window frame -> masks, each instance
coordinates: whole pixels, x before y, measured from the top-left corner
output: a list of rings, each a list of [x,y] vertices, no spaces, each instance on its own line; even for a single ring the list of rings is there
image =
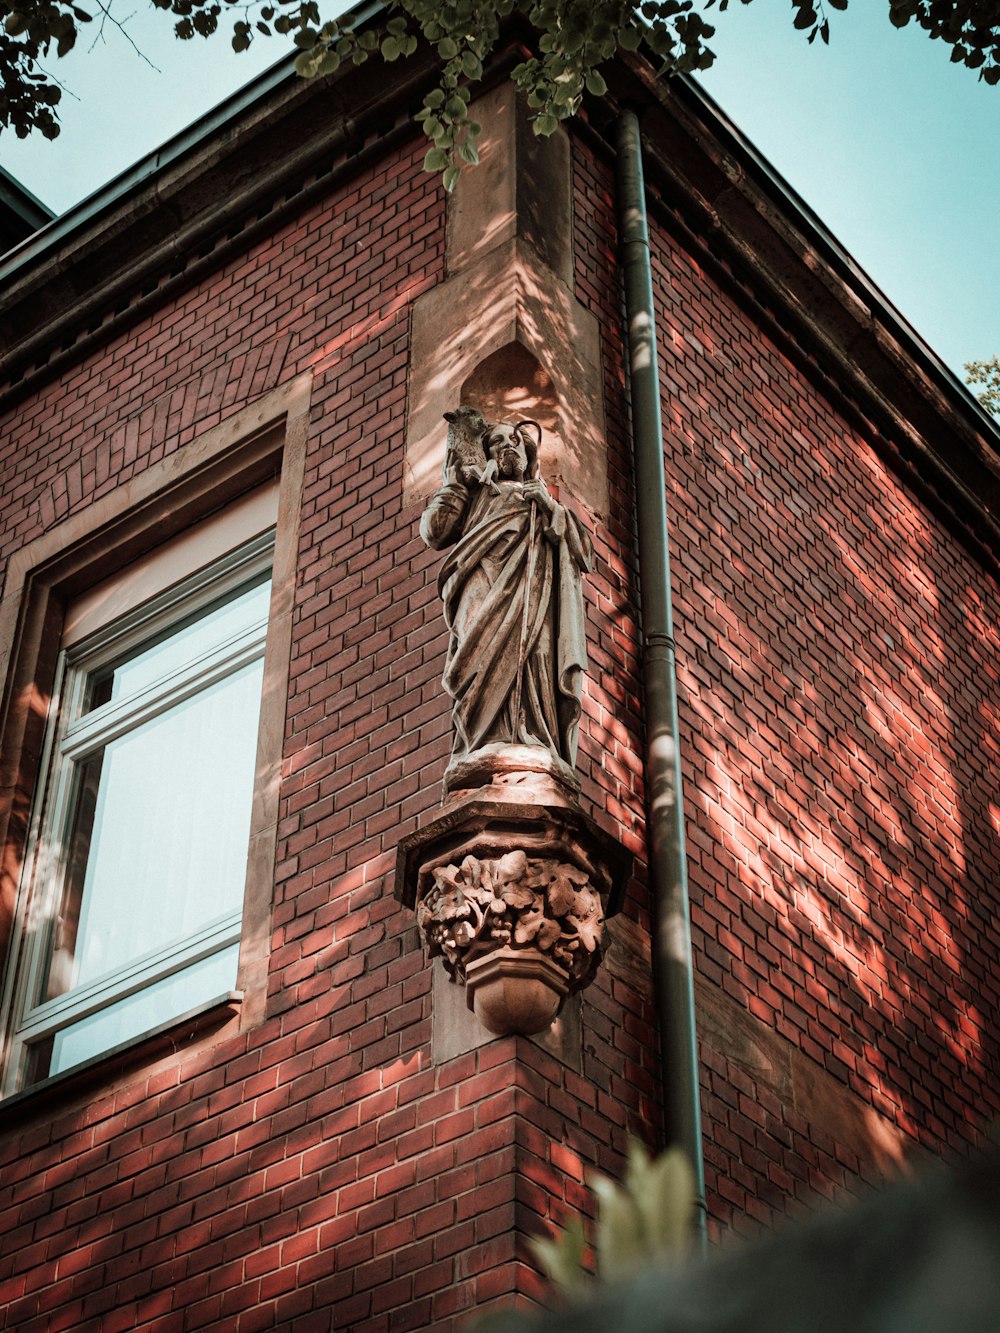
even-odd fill
[[[47,727],[41,778],[26,851],[25,902],[13,948],[19,954],[0,1011],[10,1038],[5,1091],[17,1092],[34,1045],[241,941],[243,909],[222,914],[181,941],[163,945],[48,1000],[32,1000],[41,993],[68,872],[67,855],[82,762],[98,750],[265,656],[269,616],[260,617],[254,624],[123,699],[83,712],[88,685],[93,674],[253,583],[271,575],[274,557],[274,527],[59,652]],[[243,997],[231,990],[208,1003]],[[166,1021],[190,1010],[186,1005]],[[142,1041],[142,1031],[128,1041]],[[255,723],[259,735],[260,708]]]
[[[74,512],[16,550],[8,562],[0,605],[0,938],[3,996],[22,984],[21,949],[24,897],[20,887],[28,870],[34,811],[40,808],[39,778],[46,772],[50,732],[46,720],[57,683],[58,652],[68,607],[88,590],[139,565],[172,538],[225,511],[230,504],[271,479],[278,480],[274,557],[237,983],[243,1001],[222,1006],[206,1016],[184,1014],[145,1040],[141,1035],[86,1063],[11,1093],[9,1002],[0,1027],[0,1105],[40,1095],[51,1083],[89,1086],[95,1076],[109,1087],[125,1087],[151,1061],[179,1059],[187,1049],[217,1042],[257,1024],[266,1017],[282,750],[288,696],[295,581],[312,378],[309,371],[278,387],[217,425],[194,434],[146,470]]]

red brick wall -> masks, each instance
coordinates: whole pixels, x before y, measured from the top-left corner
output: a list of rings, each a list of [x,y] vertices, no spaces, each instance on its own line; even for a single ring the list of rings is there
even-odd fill
[[[996,583],[892,470],[890,448],[846,424],[808,375],[809,361],[791,337],[780,347],[762,333],[752,297],[717,274],[710,260],[695,258],[664,226],[665,210],[653,210],[652,247],[659,332],[690,877],[702,1028],[702,1091],[710,1214],[743,1230],[812,1195],[892,1167],[919,1145],[935,1153],[973,1143],[1000,1111],[1000,916],[1000,604]],[[580,290],[613,329],[619,302],[608,235],[614,224],[610,171],[579,155],[577,243],[594,268]],[[737,1040],[719,1032],[742,1016]]]
[[[446,635],[435,585],[437,557],[418,541],[418,508],[401,504],[410,303],[442,276],[443,202],[437,181],[422,174],[417,145],[352,183],[136,326],[6,416],[4,476],[17,484],[0,549],[8,553],[292,376],[313,370],[312,419],[304,485],[266,1022],[240,1036],[203,1044],[112,1086],[10,1113],[0,1127],[0,1287],[9,1325],[25,1331],[80,1327],[358,1329],[450,1327],[453,1317],[519,1290],[540,1290],[519,1237],[590,1202],[582,1187],[584,1164],[619,1170],[629,1131],[651,1140],[655,1098],[650,1015],[626,981],[604,974],[586,1005],[582,1075],[523,1040],[507,1039],[435,1066],[430,1049],[430,974],[412,920],[391,894],[396,842],[438,804],[450,739],[450,711],[440,683]],[[628,496],[617,496],[613,532],[597,533],[598,567],[587,594],[594,673],[587,689],[582,761],[587,805],[641,850],[633,623],[620,592],[620,546],[628,531]]]
[[[607,171],[577,145],[577,291],[604,325],[611,512],[595,531],[597,564],[586,586],[589,652],[580,760],[585,805],[636,854],[636,870],[608,965],[584,1000],[580,1074],[524,1039],[501,1039],[448,1062],[432,1061],[429,972],[412,921],[391,895],[395,844],[439,803],[450,716],[439,682],[445,643],[432,555],[416,537],[417,508],[401,504],[410,303],[443,277],[443,200],[415,145],[360,176],[24,402],[3,420],[1,557],[295,374],[314,371],[285,744],[267,1020],[243,1035],[202,1043],[112,1087],[0,1116],[0,1290],[11,1328],[328,1329],[446,1328],[471,1308],[538,1289],[521,1237],[589,1203],[584,1168],[618,1171],[630,1132],[657,1141],[657,1046],[649,997],[632,520],[611,183]],[[702,1044],[706,1143],[713,1218],[742,1226],[859,1167],[857,1127],[896,1125],[914,1142],[960,1143],[995,1100],[995,932],[990,923],[989,792],[996,793],[995,648],[986,642],[993,586],[861,439],[851,434],[783,352],[760,337],[750,312],[659,233],[656,238],[692,880],[700,987],[716,1015],[755,1022],[744,1052],[721,1040]]]

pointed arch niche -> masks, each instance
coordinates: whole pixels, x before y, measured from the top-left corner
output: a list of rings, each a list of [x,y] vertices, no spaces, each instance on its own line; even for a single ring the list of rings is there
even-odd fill
[[[562,433],[556,392],[550,376],[531,352],[518,342],[511,342],[485,358],[474,369],[461,386],[460,404],[479,407],[488,420],[511,420],[527,418],[537,421],[542,429],[544,443],[550,456],[562,454]]]

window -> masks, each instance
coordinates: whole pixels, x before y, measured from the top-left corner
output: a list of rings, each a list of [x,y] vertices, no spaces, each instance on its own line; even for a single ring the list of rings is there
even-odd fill
[[[53,1076],[229,994],[237,982],[269,607],[273,533],[264,533],[179,583],[64,646],[60,654],[22,891],[21,936],[7,996],[12,1041],[6,1092]]]
[[[303,481],[310,422],[311,373],[291,379],[180,444],[133,477],[55,521],[10,554],[0,594],[0,1098],[7,1098],[128,1044],[131,1051],[94,1075],[118,1084],[168,1046],[187,1049],[254,1028],[267,1017],[278,826]],[[266,587],[269,565],[274,569],[269,608]],[[152,1029],[165,1029],[162,1041],[146,1040]]]

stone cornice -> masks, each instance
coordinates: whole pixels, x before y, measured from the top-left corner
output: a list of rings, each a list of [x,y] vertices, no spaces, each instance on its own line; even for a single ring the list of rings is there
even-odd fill
[[[289,66],[268,73],[237,98],[235,112],[213,116],[167,148],[165,164],[150,158],[0,261],[0,402],[15,397],[97,342],[148,305],[162,301],[177,281],[188,284],[202,267],[213,267],[278,221],[397,140],[417,135],[411,116],[436,68],[430,55],[423,52],[374,82],[363,66],[334,79],[308,83],[296,77]]]

